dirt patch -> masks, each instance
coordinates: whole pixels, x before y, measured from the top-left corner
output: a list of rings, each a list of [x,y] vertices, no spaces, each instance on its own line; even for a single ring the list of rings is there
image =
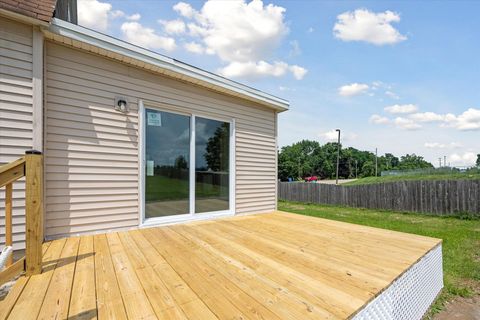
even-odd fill
[[[446,303],[444,309],[433,317],[433,320],[480,320],[480,294],[470,298],[466,298],[458,297],[449,302]]]

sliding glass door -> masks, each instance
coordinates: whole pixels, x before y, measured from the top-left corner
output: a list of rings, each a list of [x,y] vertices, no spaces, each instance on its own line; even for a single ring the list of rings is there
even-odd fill
[[[229,166],[230,128],[230,123],[197,117],[195,119],[195,135],[196,139],[195,148],[195,213],[202,213],[216,211],[229,210]]]
[[[184,115],[147,108],[144,109],[144,137],[144,176],[145,220],[153,219],[157,220],[162,218],[177,219],[193,217],[198,214],[229,212],[230,208],[230,180],[231,156],[230,158],[232,124],[226,121],[222,121],[189,115]]]
[[[190,117],[162,111],[147,109],[145,113],[146,132],[145,143],[145,219],[157,217],[186,214],[190,213],[190,183],[189,179],[190,159]]]

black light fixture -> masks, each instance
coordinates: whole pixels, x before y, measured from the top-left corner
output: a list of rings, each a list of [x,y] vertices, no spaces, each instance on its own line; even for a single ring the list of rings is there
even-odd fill
[[[114,108],[115,110],[124,113],[128,113],[128,103],[126,98],[124,97],[115,97],[115,101]]]

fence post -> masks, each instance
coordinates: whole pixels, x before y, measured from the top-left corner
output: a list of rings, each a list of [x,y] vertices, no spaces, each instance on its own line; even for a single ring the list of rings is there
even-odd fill
[[[43,222],[44,217],[43,202],[43,157],[41,152],[34,150],[26,151],[25,162],[25,175],[26,179],[25,184],[25,191],[26,195],[25,202],[26,226],[26,240],[25,267],[27,276],[41,273],[42,269],[42,258],[43,230],[44,229]]]

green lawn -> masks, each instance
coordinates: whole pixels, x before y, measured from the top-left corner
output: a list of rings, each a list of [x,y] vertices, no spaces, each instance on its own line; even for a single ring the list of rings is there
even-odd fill
[[[449,217],[438,217],[416,214],[353,208],[298,203],[279,201],[279,210],[353,223],[387,229],[433,237],[443,239],[444,277],[445,287],[441,295],[431,309],[432,314],[441,309],[445,302],[456,296],[466,297],[478,292],[480,285],[480,220],[465,220]]]
[[[399,176],[370,177],[363,178],[343,184],[345,186],[357,185],[372,184],[389,182],[411,180],[439,180],[474,179],[480,179],[480,173],[447,173],[449,174],[443,173],[445,174],[435,174],[425,175],[419,174]]]
[[[146,201],[173,200],[189,199],[189,182],[185,180],[169,178],[162,176],[146,176]],[[196,197],[201,198],[216,197],[228,195],[228,186],[227,188],[216,185],[201,183],[196,183]]]

